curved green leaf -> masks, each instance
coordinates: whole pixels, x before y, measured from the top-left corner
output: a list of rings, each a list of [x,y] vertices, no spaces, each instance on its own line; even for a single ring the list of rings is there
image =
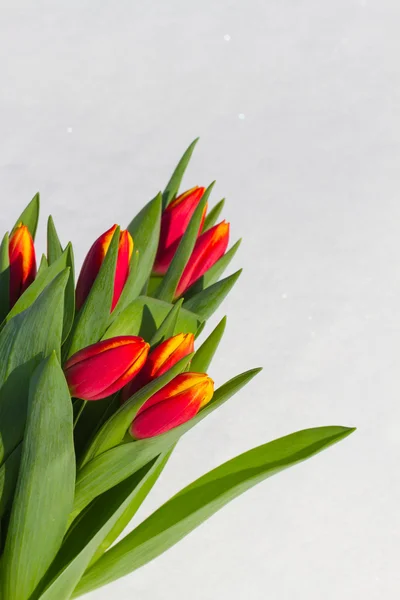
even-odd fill
[[[161,205],[162,203],[161,192],[156,197],[147,204],[131,222],[127,228],[131,235],[134,241],[134,247],[139,253],[139,261],[135,276],[128,284],[127,292],[121,303],[121,309],[125,308],[129,301],[139,295],[151,273],[158,247],[160,231],[161,217]]]
[[[159,454],[166,451],[176,443],[181,436],[210,414],[246,385],[261,369],[254,369],[238,376],[227,382],[216,391],[211,402],[202,409],[194,418],[164,434],[151,438],[123,444],[114,447],[94,457],[83,466],[78,473],[77,477],[75,498],[71,521],[75,518],[93,499],[119,483],[140,469]]]
[[[150,341],[174,306],[172,304],[144,296],[140,296],[129,305],[109,327],[103,337],[105,339],[120,335],[137,335],[144,338],[145,340]],[[196,333],[201,321],[199,316],[182,308],[179,313],[174,333],[182,332],[185,333]]]
[[[54,350],[59,357],[61,344],[63,317],[64,291],[69,275],[69,269],[65,269],[50,283],[29,308],[18,314],[7,322],[0,334],[0,466],[22,439],[24,430],[27,407],[29,381],[33,372],[39,363]]]
[[[199,138],[196,138],[189,146],[186,150],[179,162],[172,175],[164,191],[162,196],[163,202],[163,210],[167,207],[169,203],[173,200],[178,193],[179,188],[185,172],[189,162]]]
[[[211,285],[188,300],[183,304],[183,308],[199,315],[201,319],[206,320],[214,313],[228,294],[238,279],[242,271],[242,268],[233,274]]]
[[[29,404],[26,428],[22,449],[21,463],[18,479],[2,561],[2,586],[4,597],[10,600],[28,600],[50,565],[59,549],[66,531],[68,517],[73,503],[75,476],[75,460],[73,436],[72,404],[65,377],[54,353],[39,365],[32,377],[29,392]]]
[[[40,206],[40,195],[38,191],[27,206],[21,214],[17,220],[12,230],[12,234],[21,222],[22,223],[27,226],[30,232],[33,239],[35,239],[39,216]]]
[[[160,469],[160,463],[169,458],[164,456],[150,464],[141,471],[137,473],[93,502],[88,508],[75,522],[67,534],[60,552],[46,576],[38,593],[33,596],[31,600],[58,600],[70,598],[72,593],[97,550],[128,508],[135,497],[141,494],[142,487],[146,485],[147,479],[152,476],[154,470]]]
[[[191,371],[196,372],[207,372],[213,358],[216,352],[225,330],[226,324],[226,317],[224,317],[195,353],[191,363]]]
[[[152,348],[159,344],[165,340],[173,336],[178,322],[179,315],[183,301],[184,300],[179,300],[176,304],[172,306],[171,311],[167,315],[164,320],[159,327],[150,340],[150,344]]]
[[[182,490],[100,558],[83,576],[74,593],[74,597],[84,594],[128,574],[147,563],[175,544],[233,499],[263,480],[283,470],[307,459],[346,437],[355,430],[343,427],[322,427],[297,432],[253,449],[221,465]]]
[[[47,228],[47,254],[48,264],[50,265],[58,259],[62,255],[63,251],[57,232],[55,226],[52,216],[50,215],[48,219]]]

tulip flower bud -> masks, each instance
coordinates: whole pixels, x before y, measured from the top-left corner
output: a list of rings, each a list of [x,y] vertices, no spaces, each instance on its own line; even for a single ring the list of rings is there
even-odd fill
[[[155,274],[161,275],[165,274],[172,260],[181,240],[198,205],[205,191],[205,187],[194,187],[179,196],[169,204],[163,213],[161,221],[160,239],[156,258],[153,270]],[[199,235],[203,226],[207,208],[207,204],[204,209],[201,224],[199,230]]]
[[[96,278],[109,248],[117,225],[113,225],[109,230],[104,233],[94,242],[87,255],[83,264],[78,280],[76,288],[76,307],[79,311],[85,301]],[[129,267],[134,245],[130,233],[126,230],[122,230],[120,234],[118,252],[114,282],[114,290],[112,302],[111,311],[115,308],[123,289],[129,274]]]
[[[122,393],[122,401],[125,401],[137,391],[154,379],[162,375],[176,364],[180,360],[194,351],[194,335],[191,333],[181,333],[166,340],[160,344],[150,353],[144,366],[139,375],[130,383],[125,387]]]
[[[149,349],[149,344],[139,337],[133,336],[118,336],[91,345],[79,351],[67,360],[64,366],[64,373],[72,396],[85,400],[98,400],[106,397],[118,391],[136,376],[145,363]]]
[[[180,279],[176,292],[176,297],[180,296],[223,256],[228,245],[229,239],[229,223],[223,221],[203,233],[198,239],[192,253]]]
[[[11,236],[9,242],[10,283],[10,308],[12,308],[18,299],[27,288],[34,280],[36,275],[36,263],[34,243],[28,228],[21,223],[17,227]]]
[[[187,372],[179,375],[145,402],[138,412],[130,428],[131,435],[136,439],[144,439],[162,434],[186,422],[192,418],[211,400],[214,390],[214,384],[211,378],[203,373],[193,373]]]

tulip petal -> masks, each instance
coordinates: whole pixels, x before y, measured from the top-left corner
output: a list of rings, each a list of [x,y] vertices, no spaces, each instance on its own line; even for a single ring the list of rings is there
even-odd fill
[[[176,296],[179,297],[224,255],[229,242],[229,223],[224,221],[205,232],[198,238],[191,256],[184,270],[176,291]]]

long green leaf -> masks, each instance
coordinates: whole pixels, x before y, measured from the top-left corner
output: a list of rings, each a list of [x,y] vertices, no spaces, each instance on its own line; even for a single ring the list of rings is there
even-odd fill
[[[172,306],[171,311],[167,315],[162,323],[150,340],[150,344],[152,348],[160,343],[165,340],[173,336],[176,328],[183,300],[179,300],[176,304]]]
[[[0,468],[0,520],[8,508],[12,499],[17,481],[22,447],[21,442],[9,456],[5,462]]]
[[[13,233],[20,223],[21,223],[27,226],[30,232],[33,239],[35,239],[39,216],[40,206],[40,196],[38,192],[23,211],[17,220],[13,228],[12,233]]]
[[[152,381],[138,391],[121,406],[101,428],[86,453],[81,466],[83,466],[96,456],[121,443],[130,425],[143,403],[173,379],[177,375],[183,371],[193,355],[188,355],[177,362],[174,366],[161,376]]]
[[[225,202],[225,198],[222,199],[222,200],[218,202],[208,214],[205,219],[205,220],[202,232],[204,232],[211,228],[211,227],[215,225],[224,207]]]
[[[134,496],[126,510],[118,520],[110,532],[99,547],[89,566],[90,568],[114,542],[125,529],[132,520],[140,506],[141,506],[160,476],[174,448],[173,447],[170,451],[160,456],[151,472],[139,488],[136,495]]]
[[[140,472],[134,475],[96,500],[76,521],[66,537],[60,552],[42,583],[42,589],[40,594],[32,596],[31,600],[60,600],[70,598],[72,593],[97,550],[122,516],[129,507],[134,498],[141,493],[141,488],[146,485],[147,478],[151,477],[154,469],[160,469],[160,463],[166,460],[165,455],[149,465]]]
[[[202,409],[194,418],[164,434],[151,438],[116,446],[95,456],[78,472],[74,505],[71,520],[75,518],[93,499],[119,483],[140,469],[156,456],[172,447],[179,439],[185,433],[210,414],[246,385],[261,369],[253,369],[232,379],[219,388],[215,393],[211,402]]]
[[[129,301],[139,295],[142,289],[150,275],[154,263],[159,241],[161,217],[161,209],[162,199],[160,193],[155,198],[148,203],[131,222],[127,228],[131,235],[134,241],[134,247],[139,253],[139,262],[134,281],[128,282],[129,299],[122,298],[121,309],[125,308]]]
[[[195,353],[191,363],[191,371],[196,372],[207,372],[224,333],[226,325],[226,317],[224,317]]]
[[[29,393],[29,404],[26,428],[22,451],[21,463],[2,562],[2,586],[4,597],[8,600],[28,600],[50,565],[59,549],[66,531],[68,516],[73,504],[75,476],[75,458],[73,440],[72,404],[65,378],[54,352],[39,365],[32,377]]]
[[[84,594],[128,574],[147,563],[175,544],[233,499],[268,477],[307,459],[348,436],[354,430],[343,427],[322,427],[297,432],[253,449],[221,465],[185,488],[172,498],[105,554],[86,572],[75,591],[74,597]]]
[[[108,325],[113,294],[115,273],[118,249],[120,231],[118,227],[115,231],[107,253],[92,287],[84,304],[75,319],[65,353],[68,357],[75,353],[84,347],[99,341],[104,333]]]
[[[181,240],[169,267],[157,291],[157,298],[171,303],[174,298],[176,290],[186,265],[191,255],[197,239],[204,209],[212,190],[214,181],[207,189],[199,203]]]
[[[69,275],[69,269],[64,269],[45,289],[28,309],[20,313],[7,322],[0,334],[0,465],[21,441],[25,426],[29,381],[34,370],[41,361],[54,350],[60,355],[63,318],[64,291]]]
[[[111,325],[107,330],[104,336],[104,339],[120,335],[138,335],[149,341],[151,340],[171,310],[173,306],[172,304],[144,296],[140,296],[127,307]],[[201,321],[200,317],[193,313],[183,309],[180,309],[174,333],[182,332],[185,333],[196,333]]]
[[[55,226],[52,216],[50,215],[48,219],[47,228],[47,254],[48,264],[50,265],[58,259],[62,255],[63,251],[57,232]]]
[[[195,147],[199,139],[200,138],[196,138],[189,146],[186,150],[179,162],[172,175],[163,193],[163,210],[167,207],[170,202],[174,199],[178,192],[180,185],[189,162]]]
[[[215,312],[232,288],[241,274],[242,270],[241,269],[233,274],[213,284],[191,298],[183,304],[184,308],[199,315],[202,320],[206,320]]]
[[[4,236],[0,246],[0,324],[9,312],[10,304],[10,297],[9,284],[10,280],[9,259],[9,237],[7,232]]]

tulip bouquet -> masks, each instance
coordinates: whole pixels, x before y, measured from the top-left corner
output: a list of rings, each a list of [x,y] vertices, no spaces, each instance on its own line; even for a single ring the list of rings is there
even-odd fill
[[[229,223],[217,222],[223,207],[223,200],[207,211],[211,188],[196,187],[179,195],[180,184],[196,142],[185,151],[167,186],[136,215],[124,231],[115,224],[91,245],[75,285],[72,244],[61,244],[52,217],[48,218],[47,249],[37,268],[34,242],[39,213],[39,196],[34,197],[0,245],[0,599],[4,600],[62,600],[77,597],[126,575],[164,552],[232,499],[264,479],[311,456],[347,436],[353,429],[336,426],[307,429],[259,446],[219,466],[182,490],[118,541],[155,484],[181,436],[213,412],[250,381],[260,369],[244,372],[215,389],[213,379],[207,374],[225,329],[225,318],[203,338],[205,324],[231,290],[240,272],[222,277],[239,244],[229,247]]]

